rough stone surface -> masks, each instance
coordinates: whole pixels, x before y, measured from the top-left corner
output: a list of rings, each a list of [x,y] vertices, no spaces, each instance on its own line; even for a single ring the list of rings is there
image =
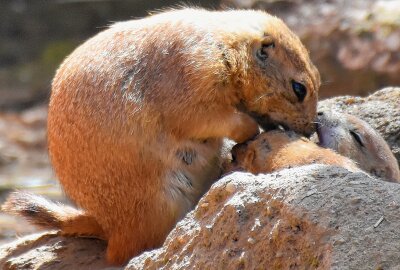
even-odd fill
[[[243,173],[235,173],[224,178],[215,184],[199,203],[195,210],[186,216],[170,234],[163,247],[135,258],[129,264],[127,269],[359,269],[395,269],[400,266],[400,233],[399,229],[400,223],[400,185],[377,180],[360,173],[350,173],[343,169],[320,165],[312,165],[282,171],[277,173],[256,176]]]
[[[273,174],[256,176],[246,173],[236,173],[229,175],[217,182],[201,200],[195,210],[189,213],[170,234],[163,246],[159,249],[145,253],[131,260],[126,269],[382,269],[400,269],[400,263],[400,210],[400,185],[371,178],[361,173],[351,173],[341,168],[319,165],[310,165],[281,171]],[[66,238],[51,233],[26,237],[0,249],[0,267],[6,269],[106,269],[103,256],[105,247],[104,242],[92,239]]]
[[[30,235],[3,246],[0,249],[0,269],[6,270],[23,269],[39,269],[43,270],[64,269],[74,269],[78,270],[95,269],[104,269],[108,267],[104,259],[106,243],[100,240],[57,236],[56,232],[48,232]]]
[[[357,116],[370,124],[374,128],[379,131],[383,138],[387,141],[398,161],[400,162],[400,87],[389,87],[378,91],[371,95],[364,98],[360,97],[346,96],[336,97],[319,102],[319,108],[324,109],[331,109],[351,114]]]

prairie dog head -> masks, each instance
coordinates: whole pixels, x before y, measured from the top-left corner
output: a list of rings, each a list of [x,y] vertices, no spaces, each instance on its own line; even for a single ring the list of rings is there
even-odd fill
[[[253,117],[266,131],[279,124],[300,133],[310,135],[315,129],[314,123],[320,80],[319,73],[311,61],[307,51],[297,36],[279,19],[264,12],[251,10],[211,11],[199,9],[181,9],[157,14],[138,20],[118,23],[96,37],[79,50],[84,54],[99,47],[107,53],[90,57],[87,65],[103,72],[100,83],[107,82],[107,88],[121,88],[124,100],[129,104],[133,104],[132,114],[146,106],[162,115],[170,114],[163,119],[173,119],[165,125],[175,126],[175,116],[188,121],[189,115],[181,112],[206,108],[206,111],[220,115],[234,111],[241,111]],[[227,109],[224,112],[218,105]],[[104,35],[110,35],[105,40]],[[105,87],[100,85],[94,88]]]
[[[352,160],[339,155],[331,150],[320,147],[313,142],[291,131],[272,130],[267,132],[262,133],[253,140],[240,144],[235,145],[232,150],[232,160],[231,164],[227,166],[227,171],[242,170],[248,171],[255,174],[260,173],[268,173],[282,169],[316,163],[323,164],[330,164],[346,168],[350,171],[357,172],[361,171]]]
[[[239,99],[238,108],[254,117],[265,130],[270,130],[271,126],[279,124],[302,134],[309,135],[315,130],[312,122],[316,115],[316,107],[320,82],[320,76],[318,71],[311,61],[308,52],[299,39],[280,19],[260,11],[236,11],[238,15],[237,22],[229,28],[224,38],[229,47],[228,51],[233,52],[231,59],[225,56],[232,71],[235,88],[241,90],[238,94]]]
[[[264,129],[268,130],[279,124],[302,134],[309,135],[316,129],[312,123],[315,118],[320,78],[318,71],[311,61],[308,52],[297,36],[280,19],[262,11],[246,10],[214,11],[191,9],[185,9],[166,14],[157,14],[154,18],[158,22],[163,23],[160,32],[170,27],[176,32],[176,28],[180,29],[179,33],[164,38],[156,37],[155,42],[161,42],[157,46],[161,51],[166,50],[170,43],[174,45],[168,52],[169,56],[176,54],[175,62],[170,64],[165,72],[175,71],[167,76],[170,82],[175,75],[177,82],[182,81],[182,76],[186,76],[186,81],[191,81],[191,85],[198,85],[199,89],[192,89],[191,91],[203,92],[204,100],[209,96],[217,95],[239,110],[251,115]],[[170,66],[176,66],[180,59],[184,59],[185,72],[178,73]],[[179,44],[171,43],[170,39],[177,39],[181,40]],[[204,93],[204,89],[212,89],[211,93]],[[168,24],[163,20],[168,17]],[[162,55],[156,60],[163,59]]]
[[[394,182],[400,182],[400,173],[397,161],[386,142],[377,131],[364,121],[354,116],[343,113],[324,111],[319,111],[317,119],[317,133],[320,146],[332,149],[342,155],[350,158],[357,162],[360,168],[371,174],[388,180]]]
[[[291,138],[288,133],[286,133],[276,130],[262,133],[253,140],[243,143],[237,144],[233,147],[231,152],[232,156],[232,161],[227,171],[243,170],[255,173],[268,173],[277,169],[275,160],[280,151],[284,150],[285,146],[289,145],[291,141],[298,139],[299,137],[293,133],[294,138]]]

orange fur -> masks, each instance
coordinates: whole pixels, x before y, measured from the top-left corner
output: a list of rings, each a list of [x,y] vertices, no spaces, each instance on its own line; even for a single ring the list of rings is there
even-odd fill
[[[292,132],[286,132],[275,130],[260,134],[252,141],[234,146],[232,150],[233,161],[226,171],[243,170],[256,174],[261,173],[268,173],[279,170],[313,163],[334,165],[342,167],[354,172],[362,172],[353,161],[334,152],[333,150],[320,147],[313,142]]]
[[[185,215],[220,174],[220,158],[221,140],[224,136],[241,143],[258,134],[258,125],[282,124],[302,133],[309,134],[315,129],[313,124],[320,81],[318,72],[310,60],[307,52],[297,36],[292,33],[282,21],[261,11],[209,11],[198,9],[185,9],[161,13],[139,20],[118,23],[88,40],[73,52],[59,68],[53,82],[48,118],[48,135],[49,151],[55,171],[67,195],[83,209],[86,215],[92,217],[102,229],[108,241],[107,260],[114,264],[121,264],[147,249],[159,247],[178,220]],[[307,95],[301,103],[292,90],[291,80],[301,82],[307,89]],[[262,46],[272,41],[275,48],[268,48],[268,59],[261,63],[255,56]],[[79,223],[69,226],[69,233],[81,231]]]

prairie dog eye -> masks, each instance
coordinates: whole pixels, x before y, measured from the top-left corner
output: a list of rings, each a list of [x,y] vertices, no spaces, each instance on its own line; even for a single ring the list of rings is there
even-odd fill
[[[306,96],[307,95],[307,91],[306,87],[302,84],[293,80],[292,81],[292,88],[299,101],[302,102]]]
[[[352,136],[357,143],[362,147],[364,147],[364,143],[363,142],[360,134],[353,130],[351,130],[349,131]]]

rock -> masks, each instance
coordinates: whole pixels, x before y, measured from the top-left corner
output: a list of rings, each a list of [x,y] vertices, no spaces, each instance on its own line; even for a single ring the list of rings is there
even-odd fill
[[[162,248],[144,254],[131,260],[126,269],[317,269],[392,269],[399,265],[400,235],[400,213],[398,208],[400,204],[400,185],[377,180],[359,173],[351,173],[341,168],[319,165],[311,165],[281,171],[277,173],[256,176],[244,173],[234,173],[217,182],[201,200],[198,207],[184,218],[169,235]],[[226,190],[228,185],[235,186],[236,191],[232,194]],[[208,207],[200,207],[204,203]]]
[[[321,165],[311,165],[281,171],[273,174],[256,176],[246,173],[234,173],[225,177],[213,185],[210,191],[202,198],[197,207],[178,223],[161,248],[147,252],[131,260],[125,269],[254,269],[258,267],[270,269],[393,269],[399,265],[400,231],[400,185],[371,178],[361,173],[351,173],[341,168]],[[24,237],[0,249],[0,266],[4,269],[35,269],[40,266],[46,269],[62,268],[71,269],[103,269],[107,267],[104,263],[104,243],[99,240],[61,237],[51,233]]]
[[[44,270],[49,269],[74,269],[78,270],[95,269],[109,269],[104,258],[106,245],[105,242],[99,240],[59,236],[53,232],[41,233],[28,236],[15,241],[11,244],[3,245],[0,250],[0,268],[5,270],[18,269],[39,269]]]
[[[325,100],[319,102],[319,109],[331,109],[351,114],[357,116],[370,124],[374,128],[379,131],[379,132],[388,143],[400,164],[400,87],[389,87],[378,91],[371,95],[364,98],[360,97],[346,96],[337,97]]]
[[[300,37],[310,51],[311,57],[320,71],[322,78],[321,96],[326,97],[347,94],[367,96],[372,91],[381,87],[400,84],[400,53],[400,2],[395,0],[384,1],[370,0],[359,0],[347,1],[343,0],[321,1],[295,0],[225,0],[221,2],[229,7],[263,9],[283,19]]]

